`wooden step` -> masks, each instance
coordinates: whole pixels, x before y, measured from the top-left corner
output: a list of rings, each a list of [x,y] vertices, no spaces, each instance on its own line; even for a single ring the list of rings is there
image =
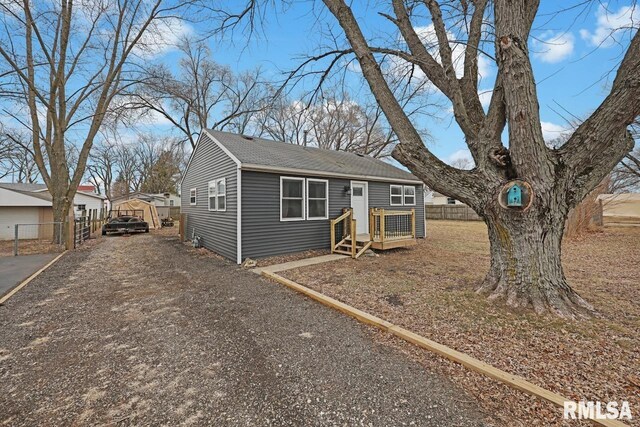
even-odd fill
[[[356,240],[356,244],[359,245],[363,246],[372,241],[368,240],[358,240],[360,239]],[[345,239],[345,243],[351,243],[351,239]]]
[[[352,256],[352,255],[351,251],[346,251],[338,249],[334,249],[333,252],[334,253],[342,254],[345,255]]]
[[[359,258],[364,252],[370,248],[373,242],[370,241],[358,250],[355,256],[355,259]]]
[[[343,249],[346,248],[348,248],[350,251],[352,247],[352,245],[351,244],[343,244],[338,247]],[[356,245],[356,249],[359,250],[371,243],[372,242],[368,242],[368,243],[363,245],[357,244]]]

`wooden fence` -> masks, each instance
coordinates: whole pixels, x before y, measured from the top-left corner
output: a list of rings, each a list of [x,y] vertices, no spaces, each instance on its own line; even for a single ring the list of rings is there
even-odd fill
[[[425,205],[425,218],[428,220],[449,220],[472,221],[478,221],[482,219],[469,207],[465,205]]]
[[[169,216],[174,219],[177,220],[180,218],[181,210],[180,206],[174,206],[169,208]]]

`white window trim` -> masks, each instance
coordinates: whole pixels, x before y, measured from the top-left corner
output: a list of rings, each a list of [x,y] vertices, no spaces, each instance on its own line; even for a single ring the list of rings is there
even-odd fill
[[[280,221],[283,222],[297,221],[301,221],[305,220],[306,216],[305,202],[306,198],[306,191],[305,178],[284,176],[280,176],[280,197],[279,201],[280,211]],[[297,218],[283,218],[282,212],[283,198],[283,180],[287,180],[302,181],[302,216]]]
[[[216,180],[212,180],[207,183],[207,197],[208,211],[217,211],[217,182]],[[211,200],[212,196],[214,200],[214,204],[212,208],[211,204]],[[213,195],[211,192],[212,187],[213,189]]]
[[[389,203],[390,201],[390,206],[403,206],[404,198],[404,190],[402,185],[391,185],[389,186],[390,192],[390,196]],[[392,195],[392,188],[395,188],[393,187],[401,189],[400,190],[400,194],[396,195]],[[400,203],[394,203],[392,202],[393,196],[402,198]]]
[[[226,182],[226,178],[220,178],[215,181],[216,197],[215,195],[216,206],[216,210],[222,212],[226,212],[227,208],[227,204],[226,189],[227,189]],[[224,183],[224,188],[225,190],[223,194],[218,194],[218,185],[219,181]],[[219,208],[218,197],[224,197],[224,202],[225,200],[224,206],[226,206],[222,209]]]
[[[410,185],[406,185],[404,186],[403,187],[403,205],[406,206],[416,206],[416,198],[417,192],[415,187]],[[413,203],[407,203],[406,200],[407,195],[405,192],[406,187],[407,188],[412,188],[414,191],[413,196],[409,195],[409,197],[413,197]]]
[[[329,204],[329,181],[325,179],[306,178],[306,204],[307,220],[328,220]],[[325,212],[324,216],[320,217],[314,217],[308,216],[309,210],[309,200],[325,200]],[[321,182],[325,184],[325,198],[315,198],[311,199],[309,196],[309,182]]]
[[[192,206],[197,205],[197,188],[192,188],[190,189],[189,200],[189,204]],[[191,198],[192,198],[191,194],[193,191],[193,199],[195,199],[194,202],[191,202]]]

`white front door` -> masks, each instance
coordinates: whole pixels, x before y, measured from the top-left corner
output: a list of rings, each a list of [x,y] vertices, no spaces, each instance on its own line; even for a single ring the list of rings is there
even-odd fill
[[[369,233],[369,226],[368,222],[369,218],[368,211],[368,186],[367,182],[363,182],[351,181],[351,206],[353,209],[353,214],[356,221],[357,234]]]

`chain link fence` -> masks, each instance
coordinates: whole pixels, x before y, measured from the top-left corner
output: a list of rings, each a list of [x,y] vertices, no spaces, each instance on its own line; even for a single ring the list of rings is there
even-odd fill
[[[50,253],[57,253],[65,250],[65,224],[61,222],[47,222],[45,223],[37,223],[13,224],[13,239],[8,239],[0,241],[0,256],[41,254]]]

